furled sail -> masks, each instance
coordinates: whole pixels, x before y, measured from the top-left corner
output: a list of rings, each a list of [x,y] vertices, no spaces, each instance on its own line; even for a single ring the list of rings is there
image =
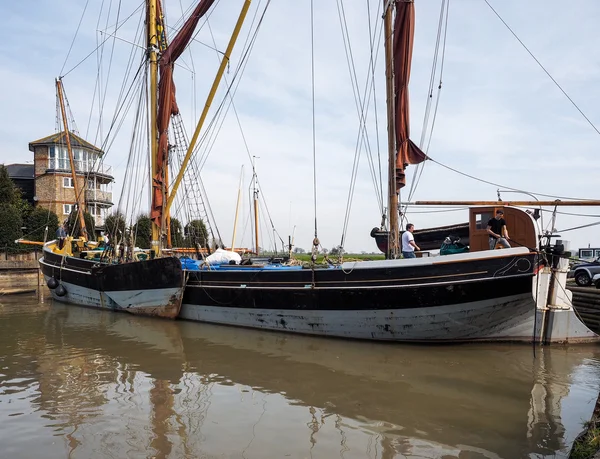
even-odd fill
[[[168,130],[170,117],[179,113],[175,95],[175,87],[173,79],[173,70],[175,62],[187,47],[191,39],[199,20],[203,17],[213,4],[215,0],[201,0],[178,33],[162,54],[159,61],[158,103],[157,126],[159,138],[156,162],[157,170],[153,180],[153,187],[151,211],[151,219],[160,227],[166,199],[162,190],[166,189],[166,166],[168,162],[169,147],[168,140]],[[157,30],[164,30],[162,19],[159,14]],[[159,47],[164,41],[162,35],[159,41]],[[161,11],[160,5],[157,10]]]
[[[409,137],[409,102],[408,87],[410,76],[415,20],[414,4],[412,0],[396,0],[396,10],[393,34],[394,82],[395,102],[396,162],[395,172],[396,191],[405,186],[405,169],[410,164],[418,164],[426,160],[426,155]]]

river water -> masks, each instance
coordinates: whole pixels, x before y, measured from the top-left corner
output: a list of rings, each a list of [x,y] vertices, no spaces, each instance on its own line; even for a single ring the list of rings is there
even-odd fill
[[[579,346],[539,348],[517,345],[406,346],[306,337],[193,323],[159,320],[61,305],[32,296],[0,297],[0,458],[382,458],[515,458],[565,457],[584,422],[590,418],[600,385],[600,346]]]

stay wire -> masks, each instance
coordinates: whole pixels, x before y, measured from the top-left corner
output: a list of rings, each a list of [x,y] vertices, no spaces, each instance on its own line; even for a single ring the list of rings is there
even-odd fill
[[[493,12],[504,25],[527,52],[535,61],[538,65],[546,74],[569,101],[595,131],[600,135],[600,131],[594,124],[585,114],[561,86],[552,76],[548,71],[529,49],[524,43],[491,5],[488,0],[483,0]]]
[[[562,196],[552,195],[530,191],[519,189],[501,184],[489,181],[466,173],[451,167],[440,162],[434,159],[430,155],[426,159],[440,166],[458,174],[486,184],[491,185],[495,187],[505,188],[514,191],[529,193],[538,196],[546,197],[556,199],[572,200],[589,201],[593,201],[593,199],[587,198],[568,197]]]
[[[311,25],[310,29],[311,35],[311,88],[312,110],[312,137],[313,159],[313,186],[314,208],[314,234],[316,240],[317,238],[317,175],[316,168],[317,170],[316,161],[316,131],[315,108],[315,64],[314,41],[314,0],[311,0],[310,5],[310,11]]]

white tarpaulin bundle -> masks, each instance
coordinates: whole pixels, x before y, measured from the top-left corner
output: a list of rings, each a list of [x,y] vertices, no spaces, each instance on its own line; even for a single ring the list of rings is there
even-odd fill
[[[241,256],[238,253],[221,249],[217,249],[214,253],[207,257],[205,261],[209,264],[229,264],[233,260],[236,264],[240,264],[241,260]]]

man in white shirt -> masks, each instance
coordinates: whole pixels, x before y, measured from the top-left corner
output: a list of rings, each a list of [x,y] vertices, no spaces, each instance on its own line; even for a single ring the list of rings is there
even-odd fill
[[[402,252],[403,258],[416,258],[415,250],[421,250],[414,241],[413,230],[414,232],[414,225],[410,223],[406,225],[406,231],[402,235]]]

